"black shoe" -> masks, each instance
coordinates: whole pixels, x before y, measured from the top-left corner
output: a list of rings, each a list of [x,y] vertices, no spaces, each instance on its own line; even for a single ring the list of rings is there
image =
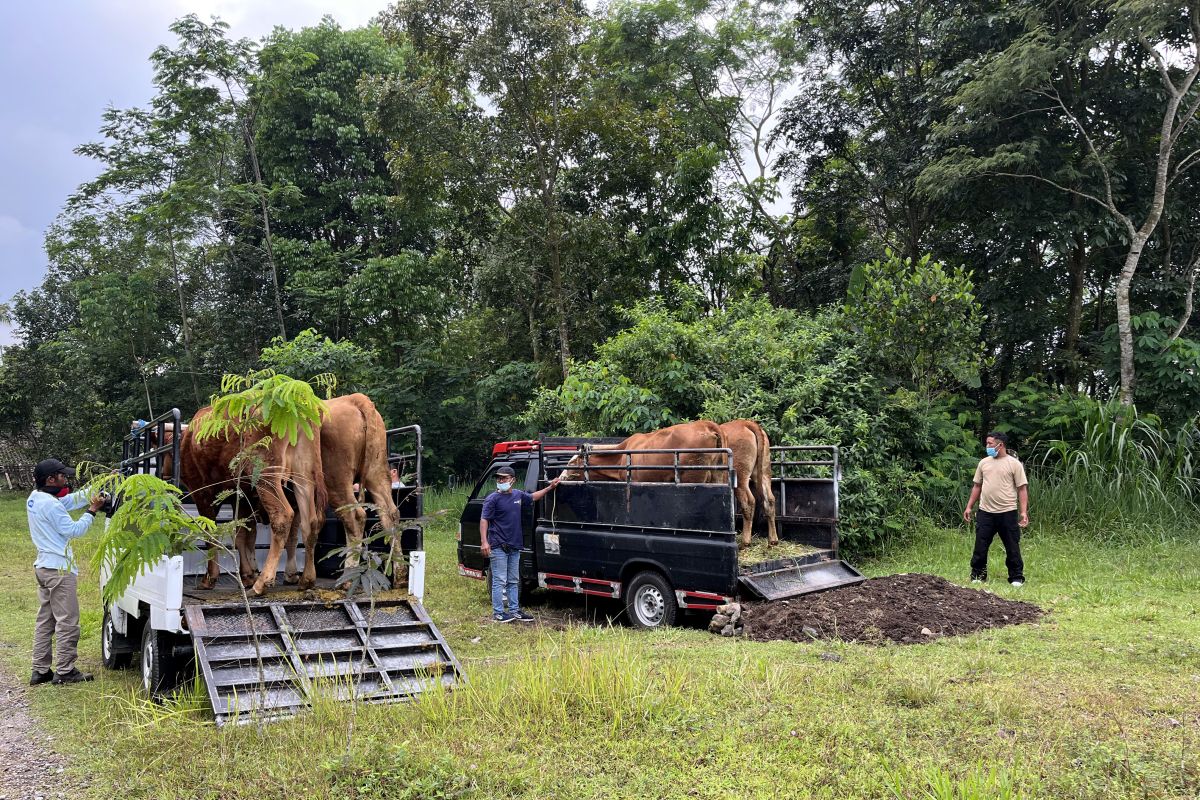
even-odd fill
[[[50,670],[43,672],[39,672],[35,670],[31,672],[31,677],[29,683],[30,686],[34,686],[53,681],[54,673]]]
[[[87,673],[83,673],[77,668],[73,668],[70,672],[59,674],[55,674],[53,678],[53,684],[59,685],[84,682],[93,680],[94,675]]]
[[[515,621],[524,622],[534,622],[536,621],[534,617],[522,610],[512,613],[511,615]]]

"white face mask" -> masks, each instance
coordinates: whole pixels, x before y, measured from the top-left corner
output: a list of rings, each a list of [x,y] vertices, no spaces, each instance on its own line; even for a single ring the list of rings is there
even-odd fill
[[[507,492],[511,490],[512,486],[512,482],[505,482],[501,483],[497,483],[497,490],[501,492]]]

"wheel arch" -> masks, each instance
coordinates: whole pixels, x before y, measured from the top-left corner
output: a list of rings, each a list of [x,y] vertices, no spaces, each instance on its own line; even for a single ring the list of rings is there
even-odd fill
[[[645,571],[656,572],[663,578],[672,590],[676,589],[675,584],[666,568],[660,562],[644,557],[637,557],[626,562],[623,566],[620,573],[621,591],[621,596],[625,597],[627,584],[640,572]]]

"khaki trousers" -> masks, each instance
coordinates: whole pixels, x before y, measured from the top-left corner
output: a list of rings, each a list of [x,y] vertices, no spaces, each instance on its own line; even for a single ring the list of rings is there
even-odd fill
[[[57,673],[66,674],[74,668],[77,657],[77,646],[80,633],[76,575],[70,572],[35,567],[40,605],[35,625],[32,660],[33,670],[37,672],[50,671],[52,663],[52,640],[57,639]]]

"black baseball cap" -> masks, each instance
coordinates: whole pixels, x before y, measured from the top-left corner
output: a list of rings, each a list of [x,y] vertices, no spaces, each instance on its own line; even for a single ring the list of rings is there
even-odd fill
[[[75,470],[68,467],[59,460],[54,458],[50,458],[39,462],[35,465],[34,472],[35,482],[40,485],[44,483],[46,479],[59,473],[64,473],[69,477],[75,476]]]
[[[501,467],[497,469],[495,475],[498,476],[504,476],[515,477],[515,473],[513,469],[507,465]]]

